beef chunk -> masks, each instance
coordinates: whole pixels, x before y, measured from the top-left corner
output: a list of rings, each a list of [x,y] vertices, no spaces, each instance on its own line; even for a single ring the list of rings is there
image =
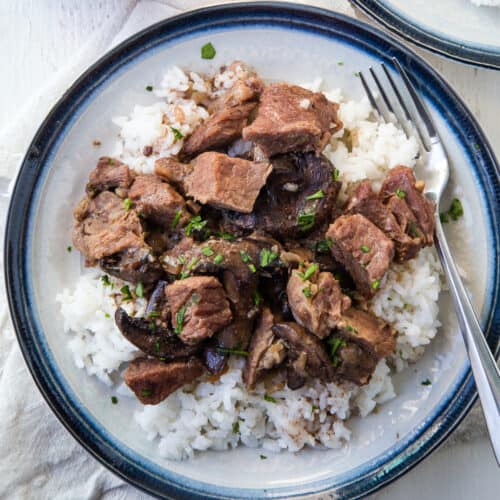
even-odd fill
[[[377,365],[377,358],[372,355],[358,345],[352,342],[344,342],[339,348],[336,355],[338,360],[335,375],[338,379],[350,381],[358,385],[364,385],[368,383]]]
[[[122,199],[108,191],[103,191],[94,198],[85,197],[75,209],[75,217],[76,221],[73,232],[73,242],[75,247],[84,254],[88,262],[93,263],[102,258],[132,248],[141,248],[145,246],[143,229],[139,218],[134,210],[127,210]]]
[[[274,318],[269,308],[265,307],[262,311],[261,316],[254,333],[249,348],[249,353],[243,373],[243,379],[247,387],[251,389],[254,387],[260,372],[264,370],[268,370],[281,363],[286,355],[284,343],[282,340],[276,340],[272,328],[274,322]]]
[[[310,376],[319,378],[326,381],[332,381],[334,374],[333,366],[323,346],[317,337],[309,333],[298,324],[290,322],[276,324],[272,328],[273,333],[278,337],[283,339],[288,350],[288,357],[292,367],[302,375],[306,374]],[[303,367],[301,371],[298,367]]]
[[[133,180],[133,175],[128,166],[118,160],[107,157],[101,157],[98,161],[97,165],[93,171],[89,174],[89,181],[86,186],[86,192],[92,197],[103,191],[109,190],[117,188],[124,190],[128,189]]]
[[[249,231],[257,229],[284,240],[301,238],[318,228],[326,225],[331,220],[340,184],[332,179],[333,165],[323,156],[318,157],[313,154],[308,153],[280,156],[273,159],[273,170],[255,203],[253,212],[247,215],[237,214],[229,212],[223,214],[225,226],[231,231]]]
[[[381,188],[380,195],[384,201],[395,195],[404,199],[416,218],[416,224],[412,221],[409,222],[408,233],[415,238],[421,238],[423,245],[428,246],[433,244],[435,220],[434,216],[435,212],[435,208],[434,203],[425,196],[417,187],[415,177],[412,169],[404,166],[397,166],[389,171],[385,179]]]
[[[178,188],[183,194],[183,182],[185,178],[192,173],[192,165],[179,162],[179,161],[169,157],[161,158],[155,161],[155,174]]]
[[[172,393],[184,385],[192,382],[202,375],[204,371],[203,364],[196,358],[192,358],[188,360],[176,361],[166,363],[157,359],[145,358],[137,358],[129,363],[124,376],[126,384],[129,386],[141,403],[154,405],[159,403]]]
[[[350,307],[351,303],[350,298],[342,293],[338,282],[331,273],[325,272],[316,273],[308,279],[303,278],[304,274],[297,270],[293,270],[289,279],[287,287],[287,293],[292,313],[297,323],[306,328],[320,338],[327,337],[340,319],[342,312]]]
[[[394,244],[384,233],[365,217],[359,214],[341,216],[329,227],[326,236],[332,238],[333,242],[331,250],[334,258],[343,264],[352,277],[360,293],[367,297],[371,297],[376,291],[394,256]]]
[[[203,277],[199,276],[176,281],[166,287],[165,291],[172,314],[172,321],[175,331],[184,343],[193,344],[210,337],[219,330],[231,322],[232,314],[222,286],[216,277]]]
[[[345,338],[359,345],[378,360],[391,354],[395,348],[395,332],[387,323],[368,312],[358,309],[352,308],[344,312],[341,320],[338,325],[339,333]]]
[[[133,202],[138,213],[147,220],[168,230],[172,228],[173,222],[180,227],[188,220],[188,216],[184,200],[181,195],[176,192],[174,188],[157,177],[153,175],[140,175],[135,178],[128,195],[131,201]]]
[[[221,149],[240,137],[251,113],[256,106],[258,97],[262,89],[262,82],[253,75],[246,79],[236,81],[228,93],[213,105],[214,111],[206,121],[197,127],[193,133],[186,140],[180,155],[191,158],[205,151]]]
[[[378,196],[373,190],[369,181],[362,181],[355,188],[350,198],[346,207],[346,212],[350,214],[356,213],[365,216],[387,235],[395,244],[395,261],[402,262],[414,258],[417,254],[421,247],[420,240],[408,235],[405,228],[407,225],[401,225],[401,221],[396,215],[396,213],[402,213],[407,206],[405,202],[397,196],[393,196],[395,204],[389,203],[385,206]],[[399,207],[402,203],[403,207]]]
[[[124,337],[146,354],[152,356],[166,360],[171,360],[188,357],[194,354],[200,349],[200,345],[185,345],[173,331],[164,327],[161,323],[154,318],[142,318],[129,316],[124,309],[118,308],[115,313],[115,321],[117,325]]]
[[[279,83],[267,85],[262,93],[255,120],[243,130],[243,139],[257,143],[268,157],[278,154],[301,151],[313,151],[318,155],[330,139],[332,132],[341,128],[341,123],[337,117],[338,105],[329,101],[320,93],[314,93],[301,87]]]

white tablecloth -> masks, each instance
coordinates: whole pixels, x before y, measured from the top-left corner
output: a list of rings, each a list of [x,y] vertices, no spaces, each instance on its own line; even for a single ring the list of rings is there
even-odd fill
[[[9,190],[23,155],[35,131],[49,109],[78,75],[107,50],[135,32],[155,22],[184,10],[213,2],[186,0],[157,1],[93,0],[84,1],[44,0],[34,3],[22,0],[0,7],[0,30],[5,36],[0,39],[0,67],[4,68],[0,90],[0,228],[3,234]],[[52,414],[32,381],[18,348],[8,314],[2,276],[0,287],[0,451],[0,498],[73,499],[96,498],[119,499],[148,498],[103,468],[80,447]],[[449,441],[448,447],[457,442],[452,452],[441,451],[418,469],[377,496],[397,499],[403,490],[406,498],[420,498],[425,491],[448,498],[465,498],[465,491],[482,492],[480,498],[492,498],[500,483],[494,476],[496,470],[484,436],[484,427],[480,410],[476,409]],[[500,74],[479,70],[442,60],[426,54],[426,58],[442,69],[458,88],[466,93],[479,119],[483,118],[497,152],[500,148],[500,134],[496,127],[496,115],[486,100],[494,98],[500,82]],[[489,480],[481,481],[481,489],[470,488],[474,478],[455,470],[465,464],[470,469],[472,456],[479,474],[489,471]],[[346,0],[316,0],[309,3],[354,15],[354,11]],[[430,462],[437,464],[436,456],[441,457],[440,470],[456,476],[458,481],[443,488]],[[476,85],[476,91],[471,93],[470,84]]]

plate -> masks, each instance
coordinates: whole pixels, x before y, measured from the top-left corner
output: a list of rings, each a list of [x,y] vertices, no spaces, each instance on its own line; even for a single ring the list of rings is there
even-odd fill
[[[434,2],[426,0],[351,0],[355,4],[371,17],[395,33],[424,48],[459,61],[489,68],[500,69],[500,8],[489,6],[476,6],[468,0],[441,0]]]
[[[91,146],[96,137],[105,145],[116,139],[117,129],[110,125],[110,117],[129,113],[132,103],[148,104],[154,97],[143,89],[174,63],[202,72],[237,58],[244,59],[266,78],[302,82],[321,75],[327,83],[346,89],[352,97],[361,98],[362,90],[357,71],[383,61],[392,69],[390,57],[396,56],[420,88],[444,138],[453,163],[452,184],[460,180],[466,212],[467,232],[451,243],[465,269],[475,269],[468,284],[493,351],[499,348],[500,316],[497,304],[499,277],[499,170],[489,145],[477,123],[460,99],[430,66],[394,39],[367,25],[344,16],[316,8],[279,3],[251,4],[212,7],[184,14],[152,26],[122,43],[85,72],[63,96],[40,127],[25,157],[14,189],[7,223],[5,261],[9,303],[20,346],[33,377],[54,412],[74,436],[99,461],[126,480],[155,496],[186,498],[302,498],[325,494],[356,497],[372,492],[407,471],[438,446],[459,423],[475,400],[475,389],[450,302],[445,295],[440,304],[442,331],[415,368],[394,377],[399,396],[365,419],[350,423],[356,437],[346,449],[325,451],[307,450],[298,454],[282,453],[259,461],[259,449],[240,448],[227,452],[207,452],[185,462],[170,462],[160,457],[154,443],[149,442],[130,418],[138,402],[120,397],[120,405],[111,405],[109,389],[74,366],[54,298],[60,290],[73,284],[81,268],[79,255],[65,251],[71,236],[72,208],[81,197],[86,178],[102,151]],[[213,61],[201,60],[199,48],[210,40],[218,52]],[[423,387],[420,382],[429,376],[436,380],[432,387]]]

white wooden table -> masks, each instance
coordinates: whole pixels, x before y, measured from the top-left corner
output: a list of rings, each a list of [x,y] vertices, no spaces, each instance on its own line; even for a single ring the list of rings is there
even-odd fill
[[[0,189],[3,175],[12,175],[11,168],[22,156],[23,150],[51,105],[78,74],[82,70],[105,51],[130,16],[135,16],[140,25],[145,26],[165,16],[165,5],[171,6],[166,15],[172,15],[176,9],[192,8],[211,2],[191,0],[83,0],[0,0],[0,111],[0,172]],[[409,500],[425,498],[454,499],[500,499],[500,476],[486,437],[470,428],[454,439],[455,443],[442,448],[404,477],[377,494],[376,498]],[[500,157],[500,72],[463,65],[417,50],[428,61],[443,75],[468,104],[485,131],[498,157]],[[308,2],[325,7],[349,8],[345,0],[316,0]],[[126,498],[137,498],[138,494],[131,489],[126,492]],[[16,144],[14,151],[7,146]],[[0,477],[0,498],[2,493]]]

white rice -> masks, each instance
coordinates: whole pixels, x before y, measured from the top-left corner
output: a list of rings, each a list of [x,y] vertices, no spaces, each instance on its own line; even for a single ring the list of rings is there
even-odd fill
[[[274,452],[282,450],[297,451],[308,445],[312,447],[339,448],[352,437],[346,422],[353,413],[365,417],[377,406],[395,397],[389,364],[399,371],[419,358],[438,330],[438,297],[441,289],[440,268],[433,249],[423,249],[415,260],[391,267],[371,305],[372,311],[393,325],[399,333],[396,352],[388,362],[381,360],[369,384],[361,388],[349,383],[339,384],[312,380],[299,390],[291,391],[283,382],[273,381],[273,388],[261,383],[249,393],[242,382],[242,359],[231,359],[228,371],[214,382],[205,376],[199,383],[181,388],[155,407],[138,404],[134,416],[148,439],[157,441],[160,455],[177,460],[187,458],[197,451],[211,449],[224,450],[241,444]],[[140,173],[152,173],[156,157],[176,154],[182,146],[182,139],[176,138],[171,126],[187,136],[207,115],[206,110],[183,95],[189,88],[218,96],[223,89],[230,88],[242,70],[233,66],[209,81],[194,73],[186,73],[176,66],[170,69],[155,90],[158,102],[150,106],[134,106],[130,116],[112,119],[120,128],[114,154]],[[118,292],[123,283],[113,279],[113,287],[102,282],[97,270],[87,270],[73,288],[58,295],[65,330],[69,335],[69,346],[77,366],[108,384],[113,384],[128,362],[141,353],[121,335],[113,320],[114,311],[120,301]],[[340,171],[340,179],[344,184],[343,197],[352,182],[368,177],[377,186],[390,168],[398,164],[414,167],[418,144],[393,125],[375,122],[367,99],[356,101],[343,99],[340,88],[323,91],[327,97],[340,103],[340,115],[345,129],[332,138],[324,153]],[[145,304],[142,298],[134,303],[123,303],[129,313],[142,314]],[[305,86],[316,91],[321,90],[321,78]],[[153,154],[147,158],[142,153],[144,146],[153,146]],[[346,139],[353,143],[350,151]]]

